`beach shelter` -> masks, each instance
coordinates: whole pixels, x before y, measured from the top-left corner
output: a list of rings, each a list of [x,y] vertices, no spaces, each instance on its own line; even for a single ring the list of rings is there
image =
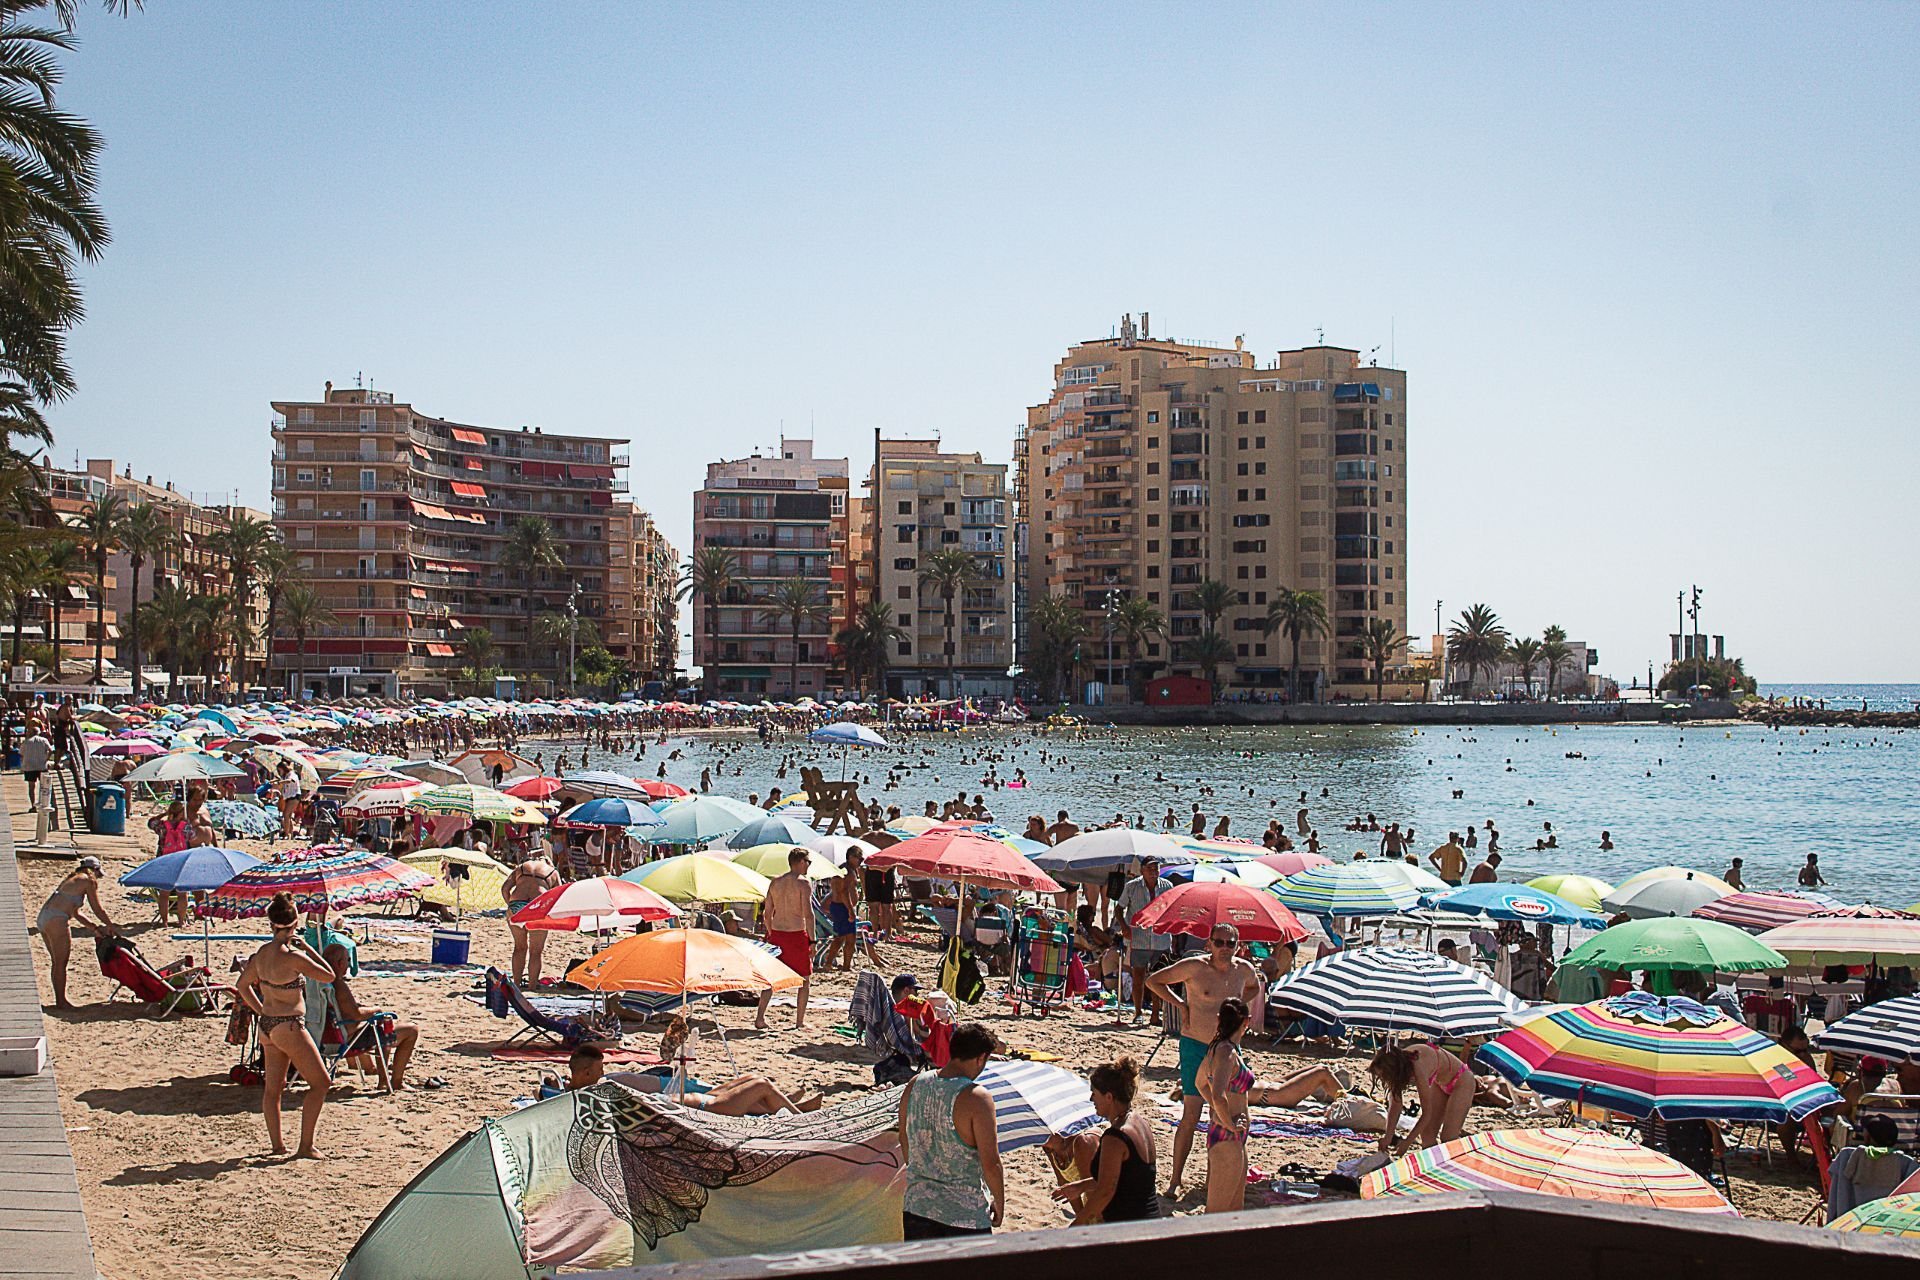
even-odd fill
[[[1503,1020],[1522,1011],[1526,1005],[1484,973],[1421,949],[1393,946],[1367,946],[1332,953],[1282,977],[1269,988],[1269,1003],[1329,1022],[1344,1022],[1357,1026],[1452,1037],[1493,1034],[1508,1024]]]
[[[119,883],[128,887],[141,887],[170,892],[204,892],[220,888],[238,874],[261,864],[261,860],[247,853],[208,846],[200,846],[155,857],[119,877]],[[203,927],[203,959],[210,965],[210,915],[201,912]]]
[[[411,801],[432,790],[431,785],[414,779],[404,778],[394,782],[370,785],[357,791],[341,804],[341,812],[367,816],[379,815],[392,816],[403,812]]]
[[[1825,894],[1786,892],[1741,891],[1707,903],[1691,912],[1695,918],[1727,924],[1755,933],[1782,926],[1819,912],[1842,908],[1845,904]]]
[[[281,823],[278,811],[245,800],[209,800],[203,810],[216,830],[236,833],[244,837],[263,838],[279,835]]]
[[[484,1122],[431,1163],[370,1225],[341,1267],[339,1280],[523,1280],[561,1268],[593,1270],[898,1241],[904,1177],[896,1132],[898,1092],[879,1091],[798,1116],[733,1118],[686,1108],[607,1080]]]
[[[849,835],[817,835],[806,844],[839,866],[844,866],[848,852],[858,850],[864,859],[879,851],[877,847],[866,841]]]
[[[1866,1006],[1840,1019],[1813,1038],[1815,1045],[1824,1051],[1876,1056],[1896,1062],[1920,1060],[1920,997],[1911,996],[1885,1000]]]
[[[608,770],[583,770],[562,775],[562,782],[567,789],[593,796],[618,796],[644,800],[648,798],[645,788],[635,778]]]
[[[544,825],[546,819],[527,802],[488,787],[474,784],[460,784],[434,788],[417,795],[404,805],[408,811],[432,815],[465,816],[475,822],[504,822],[527,825]]]
[[[808,735],[810,741],[827,745],[838,745],[841,749],[841,780],[845,781],[847,760],[851,747],[884,747],[889,745],[881,735],[867,726],[849,721],[842,721],[815,728]]]
[[[639,991],[660,994],[713,994],[736,991],[779,991],[799,986],[805,981],[762,944],[705,929],[677,928],[653,931],[625,938],[575,966],[568,974],[568,980],[594,991]]]
[[[470,886],[476,894],[476,901],[490,907],[500,900],[500,890],[510,872],[509,868],[484,854],[451,846],[443,848],[426,849],[402,856],[398,861],[423,873],[437,877],[439,882],[420,891],[421,902],[453,908],[457,917],[462,916],[464,891]]]
[[[1323,855],[1302,850],[1267,853],[1254,858],[1253,861],[1272,870],[1284,878],[1315,867],[1334,865],[1333,860]]]
[[[1175,884],[1233,883],[1256,889],[1268,889],[1285,877],[1254,860],[1243,859],[1201,863],[1189,866],[1168,868],[1162,872],[1162,879]]]
[[[1738,1216],[1732,1205],[1698,1174],[1665,1154],[1602,1130],[1579,1128],[1501,1130],[1479,1133],[1408,1154],[1363,1177],[1360,1192],[1363,1199],[1472,1190],[1528,1192],[1646,1208]]]
[[[1796,965],[1814,967],[1837,964],[1920,965],[1920,915],[1869,906],[1861,906],[1816,913],[1801,920],[1761,933],[1758,940],[1785,955]]]

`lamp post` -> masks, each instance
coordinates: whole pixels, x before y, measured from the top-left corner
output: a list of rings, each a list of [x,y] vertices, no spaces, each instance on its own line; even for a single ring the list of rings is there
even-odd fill
[[[579,585],[576,581],[572,586],[567,600],[566,609],[569,623],[568,638],[568,656],[569,696],[577,694],[577,685],[575,668],[578,612],[577,599],[579,592]]]
[[[1699,627],[1699,616],[1702,591],[1696,584],[1691,587],[1691,602],[1689,611],[1693,624],[1693,640],[1695,679],[1694,686],[1698,687],[1702,681],[1702,667],[1703,649]]]
[[[1115,616],[1118,598],[1116,589],[1111,585],[1113,579],[1109,578],[1109,585],[1106,590],[1103,609],[1105,629],[1106,653],[1105,669],[1103,675],[1106,685],[1110,688],[1112,671]]]

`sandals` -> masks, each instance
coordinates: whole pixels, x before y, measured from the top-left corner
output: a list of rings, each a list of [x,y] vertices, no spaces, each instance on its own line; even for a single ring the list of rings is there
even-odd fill
[[[420,1087],[426,1090],[438,1090],[448,1088],[450,1083],[444,1078],[439,1076],[430,1076],[421,1082]]]

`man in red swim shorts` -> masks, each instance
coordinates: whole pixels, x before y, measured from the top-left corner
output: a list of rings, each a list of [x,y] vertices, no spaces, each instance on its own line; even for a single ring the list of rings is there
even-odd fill
[[[767,941],[778,948],[781,961],[805,980],[812,974],[813,918],[811,885],[805,874],[809,860],[808,850],[795,846],[788,854],[788,872],[771,881],[764,900],[762,917]],[[811,982],[804,982],[797,990],[795,1029],[803,1029]],[[766,1014],[772,995],[771,990],[762,993],[756,1015],[756,1028],[766,1030]]]

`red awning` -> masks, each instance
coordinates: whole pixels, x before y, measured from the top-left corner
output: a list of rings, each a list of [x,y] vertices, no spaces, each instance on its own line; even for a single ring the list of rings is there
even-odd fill
[[[451,482],[451,488],[456,495],[472,498],[486,499],[486,490],[481,485],[463,482]]]
[[[424,587],[414,586],[410,588],[411,597],[425,600],[427,597],[427,592]]]
[[[468,456],[465,460],[465,469],[479,471],[484,469],[484,464],[480,459]]]
[[[611,479],[614,475],[614,470],[611,466],[588,464],[569,464],[568,470],[571,477],[582,479]]]
[[[485,445],[486,441],[484,435],[480,432],[466,429],[454,428],[452,434],[454,439],[464,443],[478,445]]]
[[[454,520],[459,518],[445,508],[437,505],[416,500],[413,504],[416,511],[420,514],[429,518],[445,520]]]
[[[427,643],[426,648],[429,655],[441,657],[454,657],[455,650],[451,645],[442,643]]]

